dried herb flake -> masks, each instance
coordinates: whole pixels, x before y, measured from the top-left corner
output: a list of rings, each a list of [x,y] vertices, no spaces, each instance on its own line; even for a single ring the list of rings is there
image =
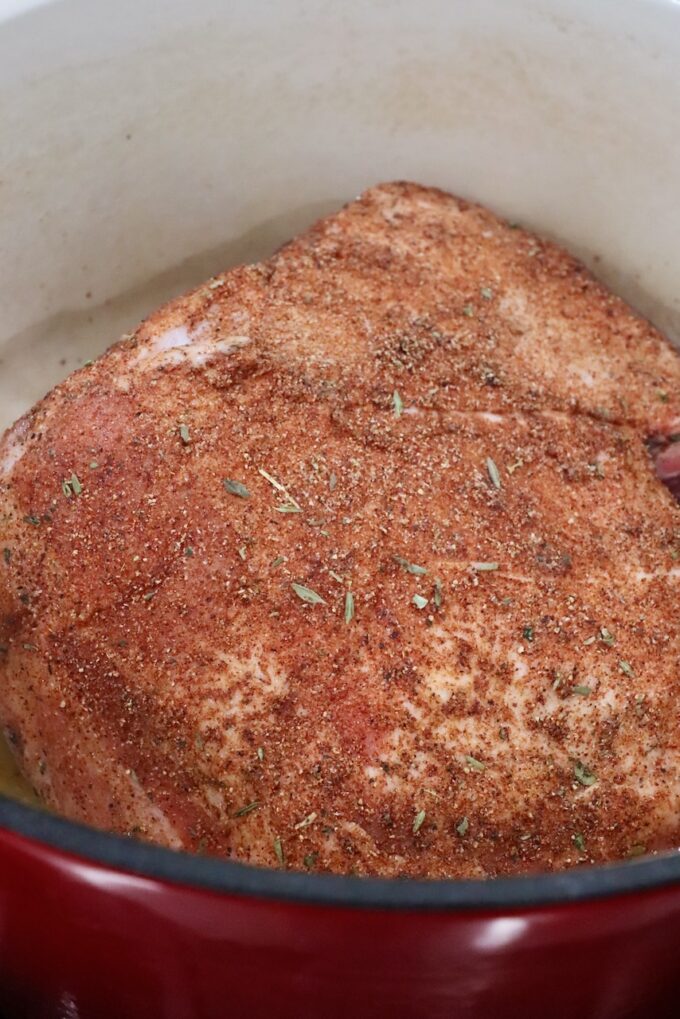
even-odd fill
[[[412,830],[414,835],[419,831],[423,824],[425,820],[426,816],[426,810],[420,810],[416,815],[413,822]]]
[[[499,470],[493,458],[487,457],[486,462],[487,471],[490,479],[493,485],[496,489],[501,489],[502,484]]]
[[[297,596],[303,601],[312,605],[319,604],[326,604],[325,600],[313,590],[303,585],[293,582],[291,585]]]
[[[576,761],[574,765],[574,776],[580,784],[587,787],[594,785],[598,781],[595,773],[580,761]]]
[[[418,576],[423,576],[427,574],[427,569],[419,565],[412,563],[400,556],[394,554],[393,560],[410,574]]]
[[[223,484],[226,491],[235,496],[245,499],[250,498],[250,493],[244,484],[236,480],[230,479],[224,479]]]
[[[256,809],[260,806],[260,801],[255,800],[241,808],[233,814],[233,818],[239,818],[245,816],[250,813]]]

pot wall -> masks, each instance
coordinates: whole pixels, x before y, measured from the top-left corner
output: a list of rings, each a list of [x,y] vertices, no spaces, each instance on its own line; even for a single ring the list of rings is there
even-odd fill
[[[0,916],[0,1004],[8,1015],[33,1019],[223,1019],[227,1016],[252,1019],[424,1019],[574,1019],[671,1019],[679,1013],[677,946],[680,935],[680,888],[541,909],[485,912],[401,912],[323,907],[224,895],[124,874],[38,845],[6,831],[0,833]]]
[[[120,0],[114,5],[68,0],[39,3],[0,0],[0,257],[3,267],[0,384],[0,424],[7,423],[78,362],[104,347],[160,302],[232,263],[265,255],[294,232],[379,179],[411,178],[458,192],[564,241],[662,326],[680,336],[680,308],[675,257],[680,226],[680,206],[675,199],[680,152],[680,27],[680,8],[670,0],[440,0],[334,3],[330,0],[194,0]]]

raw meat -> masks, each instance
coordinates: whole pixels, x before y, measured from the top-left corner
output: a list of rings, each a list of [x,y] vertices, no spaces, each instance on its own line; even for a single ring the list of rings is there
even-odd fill
[[[677,846],[680,831],[680,510],[671,492],[679,474],[680,360],[665,339],[561,249],[443,192],[402,183],[378,186],[259,265],[237,268],[160,310],[96,362],[71,376],[5,435],[0,450],[0,713],[23,769],[49,806],[73,818],[164,844],[267,866],[382,875],[486,876],[604,861]]]

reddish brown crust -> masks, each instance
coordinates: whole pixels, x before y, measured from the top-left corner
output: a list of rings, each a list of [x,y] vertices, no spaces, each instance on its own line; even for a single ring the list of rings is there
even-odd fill
[[[1,714],[17,735],[26,772],[55,808],[99,825],[274,866],[278,837],[289,866],[379,874],[488,875],[623,857],[636,847],[665,848],[677,842],[679,641],[677,603],[678,508],[651,470],[644,439],[680,419],[680,362],[662,337],[557,247],[506,225],[481,208],[409,183],[375,188],[259,266],[241,268],[158,311],[130,338],[56,389],[24,421],[24,454],[0,491],[0,544],[12,553],[0,569],[0,665],[5,674]],[[133,364],[168,328],[202,329],[201,344],[245,335],[249,342],[195,364],[186,357]],[[296,597],[293,581],[317,591],[326,604],[308,605]],[[66,499],[60,486],[75,471],[84,490]],[[578,759],[598,777],[588,788],[574,774]],[[225,477],[248,485],[247,500],[225,491]],[[356,618],[344,623],[345,595],[352,586]],[[424,577],[408,571],[394,556],[427,569]],[[489,475],[489,456],[500,470],[500,490]],[[292,496],[302,513],[277,512]],[[286,484],[286,496],[257,469]],[[421,611],[412,602],[414,593],[429,599]],[[395,389],[405,412],[394,412]]]

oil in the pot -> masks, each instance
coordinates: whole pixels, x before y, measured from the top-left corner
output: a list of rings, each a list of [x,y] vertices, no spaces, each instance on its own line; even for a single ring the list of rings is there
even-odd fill
[[[31,805],[39,805],[40,801],[35,792],[20,772],[19,768],[7,742],[3,734],[0,740],[0,794],[4,795]]]

